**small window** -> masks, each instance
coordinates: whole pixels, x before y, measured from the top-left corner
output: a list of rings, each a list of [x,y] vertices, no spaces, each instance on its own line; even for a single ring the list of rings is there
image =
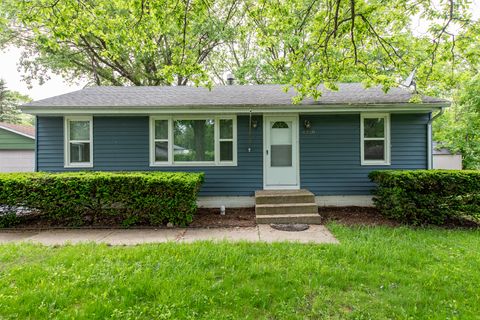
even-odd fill
[[[361,117],[361,161],[362,165],[390,165],[390,147],[389,134],[390,118],[388,114],[363,114]]]
[[[93,161],[92,128],[92,117],[67,117],[65,120],[64,136],[65,134],[65,167],[93,167]]]
[[[219,138],[220,158],[220,162],[229,161],[233,161],[233,147],[234,143],[233,138],[233,119],[220,119],[220,134]]]
[[[154,150],[155,158],[155,162],[168,162],[169,143],[168,132],[168,120],[155,120],[154,126],[155,128],[154,140],[154,144],[155,152]]]
[[[225,165],[236,165],[236,120],[234,117],[212,116],[195,116],[189,117],[176,116],[174,117],[152,117],[150,130],[151,140],[151,165]]]

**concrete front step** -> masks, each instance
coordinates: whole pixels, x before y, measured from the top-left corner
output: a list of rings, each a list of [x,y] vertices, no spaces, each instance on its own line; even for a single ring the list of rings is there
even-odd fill
[[[261,190],[255,192],[255,204],[273,204],[296,203],[315,203],[315,198],[314,194],[304,189],[298,190]]]
[[[286,223],[290,224],[291,223],[318,224],[322,224],[322,217],[317,213],[315,214],[291,214],[285,215],[287,214],[273,215],[257,215],[256,220],[257,224]]]
[[[299,213],[310,214],[318,214],[318,206],[314,203],[289,203],[285,204],[260,204],[255,206],[255,211],[257,216],[260,215],[265,215],[286,214],[295,214]]]

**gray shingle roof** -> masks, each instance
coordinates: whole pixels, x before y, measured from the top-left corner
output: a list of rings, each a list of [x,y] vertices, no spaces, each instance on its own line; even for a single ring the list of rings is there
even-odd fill
[[[66,94],[25,104],[28,107],[151,107],[174,106],[257,106],[280,105],[292,105],[291,99],[297,94],[292,89],[285,93],[283,85],[235,85],[231,86],[216,86],[211,90],[201,87],[178,86],[150,87],[92,87]],[[366,90],[361,83],[339,84],[339,91],[333,91],[325,90],[322,86],[323,95],[317,102],[312,99],[306,99],[300,104],[305,105],[359,105],[408,103],[413,94],[409,91],[401,88],[392,88],[385,94],[380,87],[373,87]],[[429,97],[423,97],[423,103],[447,103],[447,101],[439,98]]]

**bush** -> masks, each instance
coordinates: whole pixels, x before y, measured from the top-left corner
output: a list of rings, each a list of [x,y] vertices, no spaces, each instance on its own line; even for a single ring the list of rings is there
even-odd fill
[[[103,218],[107,215],[119,218],[125,226],[138,222],[144,222],[154,225],[164,224],[169,222],[178,225],[185,225],[191,222],[196,209],[196,200],[204,175],[200,173],[133,172],[116,173],[110,172],[77,172],[75,173],[22,173],[0,174],[0,205],[25,207],[63,224],[78,225],[85,224],[88,219],[96,219]]]
[[[480,171],[442,170],[428,170],[400,171],[391,170],[387,171],[374,171],[369,174],[369,178],[378,185],[374,192],[374,203],[383,215],[406,223],[417,224],[443,224],[447,219],[456,218],[467,218],[473,220],[480,221]]]
[[[8,228],[13,227],[20,222],[20,221],[15,212],[0,212],[0,228]]]

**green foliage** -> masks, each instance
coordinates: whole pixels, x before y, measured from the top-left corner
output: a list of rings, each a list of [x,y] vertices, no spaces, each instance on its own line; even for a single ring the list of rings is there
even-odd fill
[[[7,228],[12,227],[19,223],[21,221],[20,220],[15,212],[0,212],[0,228]]]
[[[458,73],[478,71],[479,25],[472,17],[469,2],[441,0],[434,7],[430,1],[416,0],[369,1],[365,0],[338,1],[326,0],[315,1],[295,0],[286,1],[268,0],[200,0],[178,1],[156,0],[91,0],[75,1],[34,0],[28,1],[4,0],[0,6],[0,29],[7,44],[14,44],[28,49],[21,63],[31,78],[43,78],[50,70],[72,78],[85,77],[97,84],[130,85],[183,85],[190,84],[211,86],[213,82],[224,82],[225,72],[233,72],[239,83],[277,83],[293,85],[298,93],[295,103],[306,97],[319,98],[318,85],[324,83],[327,88],[335,89],[335,81],[364,81],[367,85],[380,84],[386,89],[395,86],[413,70],[417,70],[416,85],[423,91],[431,91],[435,88],[450,90],[458,81]],[[417,18],[421,19],[424,30],[417,30]]]
[[[441,142],[441,146],[450,149],[453,153],[460,152],[462,155],[464,168],[469,169],[480,169],[480,76],[477,76],[467,81],[455,92],[454,103],[451,108],[447,109],[444,115],[434,122],[434,140]]]
[[[480,281],[480,253],[479,249],[480,230],[446,230],[435,228],[347,227],[329,223],[328,227],[339,240],[341,244],[255,243],[208,242],[186,243],[168,243],[132,246],[111,246],[90,244],[59,246],[44,246],[28,244],[5,244],[0,246],[0,319],[74,319],[78,320],[117,319],[226,319],[329,319],[477,319],[480,312],[478,300]]]
[[[41,0],[26,1],[6,0],[0,6],[0,16],[10,23],[11,43],[28,48],[28,54],[22,58],[22,66],[29,71],[29,78],[45,78],[47,70],[52,70],[67,77],[76,78],[86,77],[96,84],[131,85],[184,85],[188,82],[192,84],[210,86],[211,82],[204,67],[207,57],[221,43],[228,40],[234,35],[235,13],[238,9],[236,0],[200,1],[139,0],[109,0],[63,1]]]
[[[26,96],[22,95],[17,92],[8,90],[4,81],[0,78],[0,122],[15,123],[20,123],[24,120],[26,115],[21,112],[18,107],[20,104],[28,102],[30,99]],[[31,115],[29,119],[32,119]]]
[[[386,171],[372,171],[369,175],[370,179],[377,184],[374,201],[376,206],[383,215],[406,223],[417,224],[441,224],[450,218],[465,218],[480,221],[480,171],[442,170],[425,170],[403,171],[390,170]]]
[[[98,218],[106,215],[121,216],[124,226],[129,226],[139,221],[146,222],[152,225],[158,225],[170,222],[176,225],[186,225],[191,222],[196,209],[196,198],[203,179],[203,174],[198,173],[132,172],[118,173],[96,172],[80,172],[78,173],[22,173],[0,174],[0,204],[12,206],[22,206],[42,213],[49,219],[56,221],[75,225],[84,224],[87,216]]]

